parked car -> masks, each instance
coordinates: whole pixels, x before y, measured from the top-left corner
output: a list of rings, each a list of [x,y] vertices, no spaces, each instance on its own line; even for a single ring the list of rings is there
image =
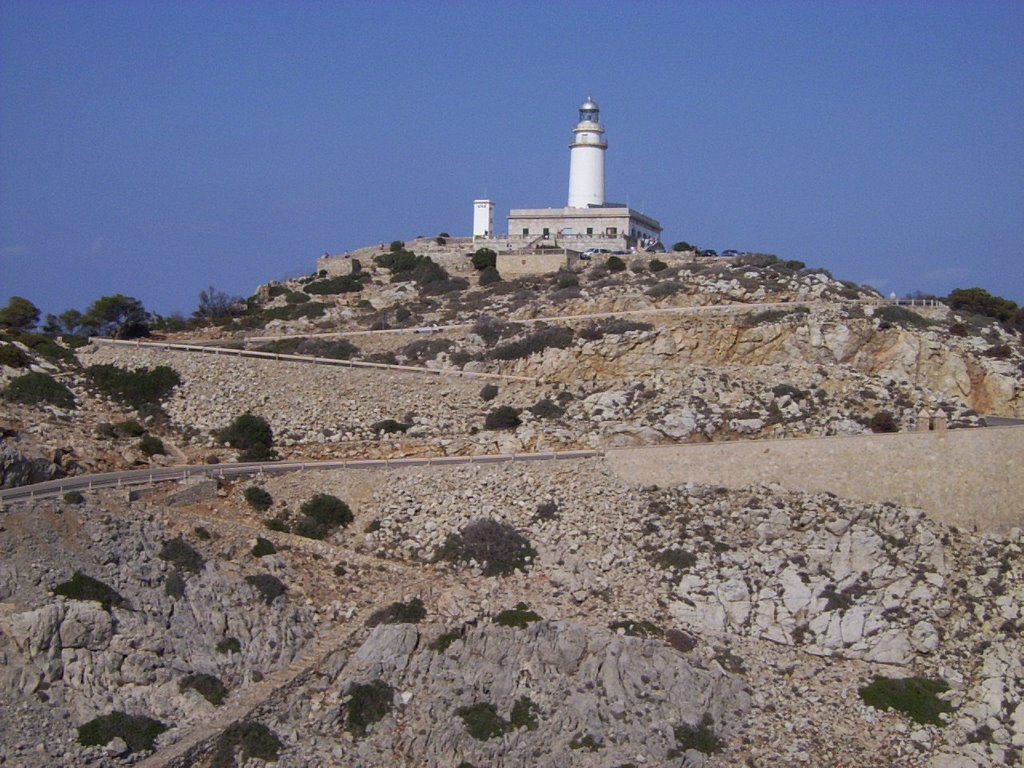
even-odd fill
[[[718,256],[718,252],[713,249],[705,249],[698,252],[701,256],[710,258]]]
[[[590,248],[581,253],[580,258],[583,260],[590,260],[595,256],[612,255],[612,251],[610,249],[602,248]]]
[[[665,253],[666,251],[664,244],[658,241],[646,247],[644,250],[649,253]]]
[[[730,249],[728,250],[724,250],[721,255],[724,257],[737,257],[741,254],[735,250]]]

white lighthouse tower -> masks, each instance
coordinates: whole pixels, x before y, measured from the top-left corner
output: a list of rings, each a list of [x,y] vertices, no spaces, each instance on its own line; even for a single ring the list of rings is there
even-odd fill
[[[604,155],[608,143],[603,139],[604,130],[599,121],[599,107],[589,96],[579,109],[579,121],[573,131],[573,137],[570,147],[570,167],[568,208],[585,208],[592,205],[600,206],[604,204]]]

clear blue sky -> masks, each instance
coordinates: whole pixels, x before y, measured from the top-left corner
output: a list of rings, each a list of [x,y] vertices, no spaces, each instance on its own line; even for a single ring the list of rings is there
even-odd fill
[[[247,296],[263,281],[312,272],[316,255],[419,234],[470,234],[474,197],[495,198],[500,221],[512,207],[562,206],[567,196],[568,141],[578,105],[590,93],[600,103],[607,136],[607,194],[661,220],[668,244],[683,239],[708,247],[770,252],[890,291],[946,292],[975,284],[1024,304],[1024,2],[817,2],[283,2],[205,2],[0,0],[0,302],[22,294],[48,312],[84,307],[101,295],[120,291],[160,313],[191,312],[205,286]]]

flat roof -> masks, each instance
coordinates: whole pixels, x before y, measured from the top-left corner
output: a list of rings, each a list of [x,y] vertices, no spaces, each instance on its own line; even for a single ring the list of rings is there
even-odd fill
[[[570,208],[511,209],[508,219],[522,218],[545,219],[593,219],[614,216],[633,219],[651,228],[661,231],[662,227],[658,221],[625,206],[617,207],[606,206],[592,206],[585,208]]]

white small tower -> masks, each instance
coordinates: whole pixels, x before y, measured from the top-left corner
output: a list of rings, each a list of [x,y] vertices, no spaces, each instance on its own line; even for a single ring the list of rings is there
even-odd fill
[[[494,235],[494,212],[495,202],[489,199],[476,199],[474,203],[473,237],[490,237]]]
[[[607,145],[603,138],[604,130],[599,121],[599,107],[589,96],[579,109],[579,121],[573,132],[573,137],[570,147],[570,167],[568,208],[584,208],[590,205],[602,205],[604,201],[604,155]]]

